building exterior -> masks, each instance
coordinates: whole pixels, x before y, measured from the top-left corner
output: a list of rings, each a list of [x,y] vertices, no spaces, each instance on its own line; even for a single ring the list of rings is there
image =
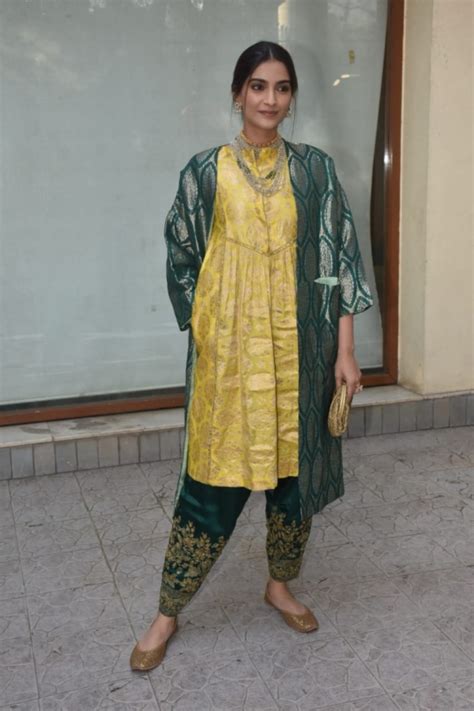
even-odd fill
[[[176,188],[178,170],[194,150],[229,139],[238,129],[228,95],[229,74],[239,50],[258,39],[267,27],[269,38],[284,42],[294,54],[302,86],[297,125],[287,127],[288,136],[318,144],[334,155],[351,202],[377,302],[369,321],[356,321],[357,347],[366,387],[354,405],[349,436],[473,423],[474,376],[472,238],[472,80],[473,6],[471,0],[321,0],[306,7],[293,0],[229,3],[189,1],[172,5],[155,0],[124,0],[119,5],[103,0],[49,2],[4,0],[2,66],[2,207],[2,332],[0,338],[0,471],[4,478],[98,465],[179,456],[185,344],[174,323],[164,281],[162,220]],[[95,415],[97,430],[63,425],[48,422]],[[202,81],[203,66],[211,66],[217,84]],[[146,419],[119,413],[150,411]],[[378,162],[380,177],[374,183],[373,161]],[[156,77],[177,76],[176,84]],[[217,41],[217,27],[228,37]],[[388,125],[388,141],[379,139]],[[379,108],[385,90],[386,110]]]

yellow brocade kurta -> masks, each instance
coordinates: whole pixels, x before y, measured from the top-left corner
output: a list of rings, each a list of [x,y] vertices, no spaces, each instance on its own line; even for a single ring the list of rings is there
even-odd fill
[[[284,186],[274,195],[265,197],[253,189],[237,164],[232,148],[224,145],[218,154],[217,189],[213,224],[205,257],[200,272],[194,298],[191,325],[197,352],[193,391],[189,411],[188,473],[194,479],[207,484],[260,490],[276,488],[278,478],[298,475],[298,351],[296,309],[296,207],[286,162]],[[275,165],[276,147],[260,149],[245,148],[245,159],[254,172],[264,177]]]

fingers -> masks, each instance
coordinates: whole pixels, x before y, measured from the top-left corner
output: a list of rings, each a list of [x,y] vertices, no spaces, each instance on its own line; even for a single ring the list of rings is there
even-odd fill
[[[364,387],[360,384],[360,380],[347,385],[348,389],[348,395],[351,400],[355,394],[362,391]]]
[[[347,384],[347,388],[348,396],[349,400],[352,401],[353,396],[355,392],[356,388],[355,384],[350,384],[352,385]]]
[[[362,373],[359,368],[344,368],[337,365],[334,372],[335,378],[335,388],[339,388],[345,381],[347,388],[348,397],[351,401],[355,393],[362,392],[363,388],[361,384]]]
[[[345,381],[347,388],[347,392],[349,400],[352,400],[353,396],[357,393],[362,391],[363,387],[360,382],[360,380],[345,380],[343,376],[336,376],[335,380],[336,388],[340,387],[340,385]]]

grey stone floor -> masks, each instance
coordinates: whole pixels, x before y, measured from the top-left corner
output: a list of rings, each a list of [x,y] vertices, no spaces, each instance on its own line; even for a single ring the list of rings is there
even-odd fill
[[[294,633],[261,598],[266,578],[264,494],[253,494],[223,555],[199,593],[180,618],[180,630],[170,643],[164,665],[147,675],[132,673],[127,666],[134,640],[148,625],[156,611],[161,568],[169,530],[178,461],[116,467],[0,482],[0,710],[49,711],[106,709],[219,711],[314,710],[350,711],[429,710],[461,711],[474,708],[472,623],[473,613],[474,428],[458,428],[345,440],[346,494],[315,517],[301,576],[292,586],[320,618],[320,630],[312,635]]]

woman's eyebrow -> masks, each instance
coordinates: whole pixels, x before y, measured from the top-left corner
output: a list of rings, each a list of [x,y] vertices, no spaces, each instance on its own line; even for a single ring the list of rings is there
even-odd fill
[[[250,77],[252,78],[248,81],[258,81],[263,83],[266,84],[268,83],[268,80],[263,79],[256,77]],[[285,84],[290,83],[290,80],[288,79],[284,79],[286,80],[280,80],[275,83],[277,84]]]

